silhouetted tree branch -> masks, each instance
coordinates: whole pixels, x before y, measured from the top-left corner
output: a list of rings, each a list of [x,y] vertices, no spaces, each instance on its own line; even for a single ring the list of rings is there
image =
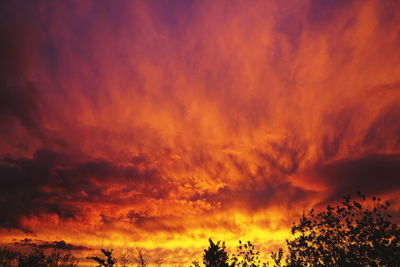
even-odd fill
[[[102,254],[103,253],[106,258],[105,259],[99,258],[101,257],[95,256],[87,257],[87,259],[90,259],[96,261],[99,265],[96,267],[113,267],[115,263],[116,265],[116,260],[112,255],[112,253],[113,249],[108,250],[104,249],[101,249]]]

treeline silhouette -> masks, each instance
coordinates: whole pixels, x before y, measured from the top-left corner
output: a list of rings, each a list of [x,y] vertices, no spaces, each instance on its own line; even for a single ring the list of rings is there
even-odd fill
[[[69,250],[55,249],[52,250],[51,253],[46,254],[44,250],[37,248],[31,251],[25,253],[21,252],[14,251],[3,247],[0,251],[0,266],[3,267],[74,267],[78,266],[78,259],[74,256],[73,256]]]
[[[365,204],[365,195],[358,192],[359,201],[352,201],[350,196],[345,196],[342,204],[334,207],[328,205],[325,211],[317,213],[312,209],[307,213],[303,212],[298,223],[293,223],[291,230],[291,237],[286,240],[286,248],[270,253],[270,260],[261,261],[260,254],[251,242],[243,243],[239,241],[236,253],[229,256],[224,243],[220,241],[215,243],[210,239],[210,245],[203,253],[203,265],[209,267],[229,267],[238,266],[242,267],[275,266],[295,267],[310,266],[353,267],[364,266],[385,266],[389,267],[400,266],[400,230],[397,224],[392,222],[391,216],[388,212],[389,202],[383,202],[380,198],[372,197],[372,207],[368,208]],[[201,264],[196,260],[191,265],[197,267]]]
[[[106,249],[101,249],[102,257],[96,256],[87,257],[87,259],[93,260],[98,264],[97,267],[126,267],[133,266],[144,267],[150,265],[157,266],[161,266],[163,262],[160,257],[151,258],[146,255],[141,249],[137,249],[136,252],[132,252],[126,251],[121,253],[121,255],[117,258],[112,255],[113,249],[108,250]]]
[[[400,266],[400,230],[397,224],[392,222],[392,218],[388,211],[390,205],[388,201],[383,202],[380,198],[371,197],[372,204],[367,205],[365,195],[358,192],[358,200],[352,200],[350,196],[345,196],[341,205],[332,206],[328,205],[326,209],[318,213],[311,209],[308,213],[304,212],[297,223],[293,223],[291,230],[291,237],[286,240],[286,247],[271,252],[267,255],[262,255],[252,242],[239,242],[235,252],[230,256],[223,241],[215,242],[209,238],[209,246],[202,255],[202,262],[193,261],[191,267],[198,267],[202,266],[211,267],[249,267],[270,266],[299,267],[308,266],[317,267],[328,266],[332,267],[385,266],[389,267]],[[88,257],[97,262],[99,267],[112,267],[118,262],[112,255],[112,250],[102,250],[105,259],[97,257]],[[147,262],[137,262],[140,267],[146,266]]]
[[[294,267],[311,266],[315,267],[326,266],[336,267],[359,266],[385,266],[389,267],[400,266],[400,230],[397,224],[392,222],[392,218],[388,211],[390,205],[388,201],[383,202],[380,198],[372,197],[370,204],[366,203],[365,195],[358,193],[358,200],[353,200],[347,195],[341,205],[329,206],[317,214],[312,208],[308,213],[304,212],[297,223],[293,223],[291,230],[291,236],[286,241],[286,247],[267,253],[261,253],[251,241],[239,241],[235,251],[230,255],[223,241],[215,242],[209,238],[209,247],[204,250],[201,262],[197,260],[192,262],[191,267],[248,267],[271,266]],[[0,266],[11,267],[21,266],[26,267],[30,266],[45,267],[74,267],[78,265],[78,260],[68,251],[55,250],[49,254],[44,254],[39,248],[28,254],[17,253],[5,248],[0,250]],[[151,259],[144,254],[142,250],[138,249],[135,255],[124,252],[118,257],[113,256],[113,250],[101,249],[102,256],[92,256],[86,258],[95,262],[97,267],[119,267],[138,266],[143,267],[151,265],[161,266],[163,262],[161,258],[155,258]]]

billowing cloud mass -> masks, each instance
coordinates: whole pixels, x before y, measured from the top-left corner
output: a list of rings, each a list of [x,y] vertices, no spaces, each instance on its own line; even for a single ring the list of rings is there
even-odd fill
[[[22,243],[52,247],[63,245],[78,250],[105,247],[123,248],[138,247],[165,257],[165,262],[187,262],[200,254],[209,237],[234,242],[239,239],[252,240],[266,249],[282,243],[292,222],[305,209],[337,201],[343,196],[357,191],[385,196],[394,202],[394,211],[399,213],[400,168],[400,2],[395,0],[342,1],[320,0],[286,1],[174,1],[9,1],[0,3],[0,235],[4,243]]]

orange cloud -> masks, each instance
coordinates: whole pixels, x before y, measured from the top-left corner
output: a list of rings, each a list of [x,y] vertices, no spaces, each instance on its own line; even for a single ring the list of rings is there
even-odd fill
[[[44,1],[38,6],[17,1],[1,4],[0,34],[2,41],[0,72],[0,204],[0,235],[9,243],[35,235],[45,242],[60,240],[81,247],[140,247],[166,255],[180,249],[188,261],[206,245],[209,236],[233,242],[238,239],[253,239],[264,247],[272,247],[282,242],[289,225],[303,209],[337,200],[343,195],[359,190],[393,197],[400,190],[399,177],[400,57],[400,12],[398,1],[304,1],[244,1],[175,1],[63,2]]]

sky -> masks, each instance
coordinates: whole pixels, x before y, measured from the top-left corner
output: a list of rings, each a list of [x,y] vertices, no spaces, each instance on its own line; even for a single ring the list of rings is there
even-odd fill
[[[378,195],[393,202],[392,213],[400,214],[400,2],[396,0],[378,1],[324,0],[207,1],[178,0],[144,1],[18,1],[2,1],[0,9],[0,239],[2,244],[49,247],[63,245],[80,255],[92,254],[99,248],[142,248],[150,255],[159,255],[168,263],[186,263],[200,256],[209,238],[224,240],[232,246],[240,239],[253,241],[266,251],[284,243],[291,225],[304,210],[337,202],[345,195],[360,191],[368,195]]]

